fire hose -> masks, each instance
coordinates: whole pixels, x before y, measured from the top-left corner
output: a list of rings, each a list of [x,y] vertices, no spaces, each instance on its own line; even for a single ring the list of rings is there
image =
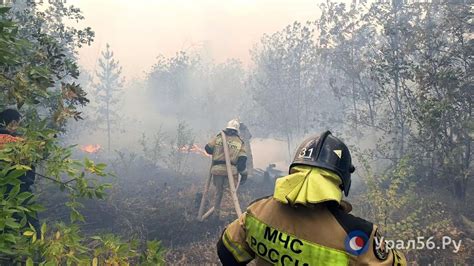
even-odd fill
[[[229,151],[227,140],[224,132],[221,130],[221,135],[223,143],[224,154],[225,158],[227,174],[228,178],[231,195],[235,210],[238,217],[242,214],[239,201],[237,195],[237,190],[239,186],[240,180],[240,175],[239,177],[237,185],[234,182],[231,166]],[[206,182],[203,195],[201,200],[200,207],[198,213],[198,220],[202,221],[211,215],[214,210],[214,207],[211,207],[207,212],[203,214],[204,210],[205,203],[207,199],[207,196],[212,178],[211,170],[210,171]],[[210,168],[211,169],[212,165],[212,163]]]

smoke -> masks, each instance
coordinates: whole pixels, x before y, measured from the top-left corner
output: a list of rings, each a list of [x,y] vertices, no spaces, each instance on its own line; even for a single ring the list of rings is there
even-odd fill
[[[275,168],[284,172],[288,170],[290,159],[288,156],[287,147],[287,143],[283,141],[270,138],[256,138],[251,140],[251,144],[254,166],[256,168],[264,169],[270,164],[274,164],[277,166]]]
[[[287,0],[265,0],[253,1],[243,0],[221,1],[209,0],[193,1],[185,0],[179,1],[149,0],[122,1],[110,0],[68,0],[67,2],[82,9],[86,18],[85,23],[96,31],[96,40],[91,47],[84,47],[80,52],[80,61],[90,69],[94,69],[97,55],[103,45],[108,42],[115,48],[120,61],[124,64],[124,72],[128,78],[139,77],[143,79],[144,75],[155,62],[155,58],[160,54],[171,56],[180,50],[189,51],[203,45],[210,48],[209,52],[217,62],[223,62],[229,58],[238,58],[247,64],[250,58],[248,51],[259,39],[265,33],[270,33],[279,30],[295,20],[305,21],[313,19],[318,16],[317,2],[310,0],[291,1]]]
[[[236,59],[231,59],[233,55],[229,49],[225,60],[221,50],[216,52],[215,40],[204,40],[197,45],[183,49],[176,45],[173,56],[164,56],[172,53],[166,52],[156,58],[153,54],[158,51],[150,52],[146,61],[142,66],[148,66],[141,71],[147,74],[143,77],[131,79],[125,76],[127,81],[123,86],[121,95],[113,109],[119,117],[113,123],[111,146],[112,157],[117,150],[143,155],[143,145],[151,145],[154,138],[158,136],[162,148],[160,161],[164,161],[169,153],[173,151],[173,142],[178,134],[178,126],[183,124],[190,133],[189,140],[203,148],[209,140],[225,127],[227,121],[237,117],[247,124],[254,137],[251,142],[253,155],[254,167],[264,169],[270,164],[275,164],[277,169],[286,172],[295,148],[302,139],[302,135],[313,135],[319,132],[297,132],[289,139],[290,145],[285,141],[276,139],[272,135],[278,136],[278,132],[268,132],[269,127],[254,108],[249,77],[251,71],[256,70]],[[93,76],[92,80],[81,80],[82,85],[90,92],[91,104],[83,109],[85,121],[71,123],[68,133],[70,143],[84,145],[100,145],[104,150],[107,145],[107,134],[103,129],[106,123],[95,119],[100,109],[92,92],[98,81],[92,70],[88,76]],[[111,48],[124,70],[124,74],[130,73],[128,69],[131,65],[129,59],[130,52],[142,55],[147,48],[137,48],[124,52],[118,41],[113,41]],[[332,96],[324,94],[319,97],[323,99],[325,113],[320,114],[324,117],[335,114],[339,106]],[[311,122],[312,130],[324,128],[322,122],[317,123]],[[270,98],[278,94],[271,88],[267,89]],[[208,168],[208,163],[200,165],[193,163],[194,168]],[[257,34],[250,47],[258,42],[261,35]],[[262,33],[275,31],[280,27],[270,30],[262,30]],[[150,142],[140,143],[143,136]],[[275,104],[275,110],[281,109],[280,105]],[[308,112],[307,108],[302,108],[304,115]],[[318,86],[319,91],[323,91],[323,85]],[[372,143],[369,138],[367,145]],[[133,8],[139,9],[139,4]],[[89,12],[86,7],[83,12]],[[273,112],[270,117],[277,115]],[[101,55],[98,51],[94,55]],[[149,64],[152,57],[153,64]],[[273,99],[267,99],[270,103]],[[363,144],[358,142],[359,147]]]

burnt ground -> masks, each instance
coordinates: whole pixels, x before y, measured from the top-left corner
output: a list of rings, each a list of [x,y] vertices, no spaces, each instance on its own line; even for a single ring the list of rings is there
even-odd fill
[[[220,219],[212,218],[200,223],[196,218],[200,199],[206,177],[204,173],[208,170],[208,163],[200,163],[201,169],[195,165],[193,169],[200,169],[201,173],[178,175],[168,170],[151,165],[140,159],[134,161],[114,167],[117,177],[109,180],[115,186],[109,192],[106,200],[83,200],[84,207],[82,211],[86,219],[86,223],[82,224],[82,231],[87,235],[110,233],[121,235],[123,239],[138,238],[142,241],[156,239],[162,241],[163,246],[167,249],[166,262],[172,265],[213,265],[218,264],[215,245],[224,227],[236,218],[229,195],[224,200]],[[405,252],[411,262],[417,261],[430,263],[439,262],[443,265],[458,261],[462,264],[472,258],[472,225],[467,226],[464,220],[473,221],[472,216],[462,216],[457,220],[433,230],[467,240],[458,255],[449,250],[410,250]],[[59,190],[38,182],[36,191],[40,196],[40,200],[48,209],[39,216],[42,221],[69,221],[69,212],[64,205],[66,198]],[[252,201],[263,196],[270,195],[273,191],[273,180],[265,180],[262,175],[251,177],[239,190],[239,199],[243,210]],[[372,219],[363,185],[353,187],[350,199],[354,207],[354,214],[368,219]],[[441,221],[445,218],[454,217],[456,213],[462,213],[454,206],[436,206],[428,211],[432,219]],[[439,201],[438,195],[428,201],[434,203]],[[469,205],[460,208],[470,208],[473,206]],[[209,194],[215,193],[212,188]],[[444,195],[447,199],[450,195]],[[421,221],[426,218],[420,217]]]
[[[107,198],[101,201],[93,200],[83,200],[84,207],[82,211],[87,221],[81,227],[83,232],[88,235],[107,233],[113,233],[121,235],[126,239],[131,238],[138,238],[144,240],[159,239],[167,249],[166,261],[171,264],[218,264],[215,245],[225,225],[237,218],[229,195],[224,197],[220,219],[212,216],[201,223],[196,219],[201,196],[204,186],[205,176],[195,174],[177,175],[165,169],[152,166],[140,160],[136,160],[133,164],[128,165],[126,169],[118,169],[127,175],[118,175],[111,180],[114,186],[109,192]],[[40,215],[41,220],[61,220],[67,222],[69,218],[68,211],[64,205],[65,197],[56,189],[39,185],[40,200],[46,205],[48,210]],[[239,190],[239,199],[243,210],[254,199],[271,194],[273,190],[273,182],[264,182],[261,176],[249,177],[249,179]],[[213,200],[214,192],[213,186],[209,194]]]

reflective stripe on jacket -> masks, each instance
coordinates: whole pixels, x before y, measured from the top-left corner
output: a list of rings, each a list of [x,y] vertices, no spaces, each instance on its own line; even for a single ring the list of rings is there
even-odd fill
[[[218,254],[224,265],[245,264],[254,259],[257,265],[395,265],[406,265],[404,255],[394,250],[388,250],[382,254],[375,247],[374,237],[377,229],[373,224],[362,219],[351,215],[341,209],[336,202],[316,204],[311,207],[294,207],[278,202],[270,196],[252,203],[245,213],[226,228],[218,245]],[[354,232],[366,236],[358,240],[353,237]],[[352,247],[359,250],[349,250]],[[375,253],[379,252],[378,258]],[[361,245],[360,249],[357,245]]]

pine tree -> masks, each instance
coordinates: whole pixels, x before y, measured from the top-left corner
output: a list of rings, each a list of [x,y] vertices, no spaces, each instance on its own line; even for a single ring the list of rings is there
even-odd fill
[[[121,91],[120,89],[123,85],[123,79],[121,76],[122,69],[118,62],[114,58],[114,54],[110,49],[110,45],[106,44],[106,50],[101,52],[101,57],[99,60],[99,66],[100,70],[96,73],[99,82],[95,87],[95,98],[98,106],[97,111],[97,120],[106,124],[105,129],[107,132],[107,149],[110,153],[111,143],[111,131],[113,126],[117,124],[118,120],[118,116],[115,109],[121,97]]]

